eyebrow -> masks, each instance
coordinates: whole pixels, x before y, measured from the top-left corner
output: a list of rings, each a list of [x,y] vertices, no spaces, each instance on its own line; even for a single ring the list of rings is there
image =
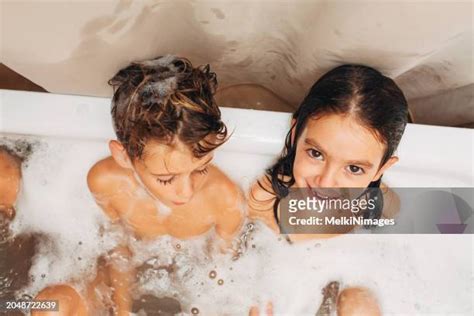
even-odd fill
[[[150,173],[154,176],[162,177],[165,176],[173,176],[178,174],[176,173],[170,173],[162,174],[158,174],[152,173],[150,170]],[[197,168],[195,168],[195,170],[200,168],[206,165],[211,162],[212,158],[213,159],[212,155],[210,158]],[[149,170],[147,166],[145,165],[147,168]]]
[[[362,161],[353,160],[349,161],[346,161],[347,164],[354,165],[359,165],[364,166],[370,169],[371,168],[373,167],[373,164],[367,161]]]
[[[322,152],[322,153],[326,153],[325,151],[314,139],[310,138],[305,138],[305,143],[311,146],[318,148],[318,150]]]
[[[351,160],[344,162],[351,165],[357,165],[364,166],[368,168],[372,168],[373,166],[373,164],[368,161],[364,160]],[[305,138],[305,143],[311,146],[315,147],[324,154],[326,154],[326,152],[324,150],[314,139],[310,138]]]

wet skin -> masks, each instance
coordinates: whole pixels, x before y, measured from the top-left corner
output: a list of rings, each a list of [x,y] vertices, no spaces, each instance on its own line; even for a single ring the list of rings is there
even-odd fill
[[[291,188],[307,188],[321,191],[331,189],[337,191],[337,188],[366,188],[371,182],[379,179],[385,171],[398,161],[397,156],[390,157],[386,163],[381,166],[381,161],[383,157],[385,148],[375,134],[359,124],[357,120],[349,116],[328,115],[318,119],[309,119],[305,128],[297,141],[297,147],[295,161],[293,167],[293,174],[296,182]],[[274,230],[280,232],[279,226],[274,217],[273,208],[275,198],[271,184],[267,177],[261,177],[260,182],[263,188],[257,183],[253,184],[249,193],[248,206],[250,218],[261,220]],[[383,215],[392,217],[398,210],[399,201],[395,194],[382,185],[384,196],[384,206]],[[299,240],[311,238],[322,238],[338,236],[333,234],[298,234],[300,235],[290,235],[291,240]]]
[[[212,153],[200,158],[195,158],[186,146],[178,143],[174,148],[154,142],[147,144],[143,159],[137,159],[132,163],[119,143],[112,141],[110,145],[113,156],[98,162],[90,171],[88,177],[89,187],[95,199],[112,221],[119,221],[131,229],[140,238],[153,238],[164,234],[183,239],[200,235],[215,227],[217,234],[226,241],[230,241],[242,224],[243,213],[242,208],[243,198],[239,188],[223,173],[216,167],[211,164]]]
[[[390,157],[386,163],[382,164],[381,162],[385,152],[385,146],[374,132],[363,126],[352,116],[332,115],[327,115],[316,119],[309,119],[305,128],[297,141],[297,147],[293,170],[295,181],[293,188],[307,188],[314,190],[341,188],[366,188],[371,182],[379,179],[385,171],[398,161],[397,156]],[[250,190],[248,200],[249,218],[262,221],[276,232],[280,234],[280,229],[274,216],[273,209],[275,198],[271,184],[267,177],[261,177],[260,184],[254,183]],[[358,315],[377,316],[381,314],[377,301],[372,293],[367,289],[359,287],[345,288],[339,296],[337,307],[339,316]],[[392,216],[398,211],[399,205],[398,197],[383,185],[381,187],[384,191],[384,205],[383,216]],[[288,237],[293,241],[315,238],[328,238],[337,236],[337,234],[295,234]]]
[[[223,248],[227,247],[241,227],[243,220],[243,195],[237,185],[216,167],[211,164],[212,152],[200,158],[195,158],[188,147],[178,141],[172,147],[153,141],[148,142],[145,147],[143,156],[139,159],[131,159],[118,141],[111,141],[109,145],[112,156],[101,160],[92,167],[88,175],[88,186],[97,203],[112,221],[123,225],[132,231],[137,238],[150,239],[165,235],[170,235],[176,238],[185,239],[201,235],[214,228],[217,234],[223,241]],[[132,305],[132,300],[129,292],[136,275],[135,267],[126,264],[133,255],[125,244],[112,251],[109,255],[110,261],[104,266],[100,266],[95,280],[89,285],[84,302],[76,304],[88,306],[89,312],[102,307],[96,293],[101,288],[113,288],[113,299],[119,315],[128,315]],[[61,295],[62,286],[45,290],[47,295]],[[71,300],[81,299],[79,295],[72,295]]]
[[[18,194],[20,189],[21,175],[21,161],[17,158],[7,152],[7,151],[0,148],[0,211],[8,217],[6,218],[12,219],[14,216],[14,205],[17,199]]]

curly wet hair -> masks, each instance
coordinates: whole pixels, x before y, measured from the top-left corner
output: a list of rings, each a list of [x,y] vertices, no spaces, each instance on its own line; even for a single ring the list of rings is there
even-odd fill
[[[144,61],[134,62],[122,69],[107,82],[114,88],[111,112],[115,131],[118,139],[123,145],[131,159],[141,158],[147,141],[153,139],[171,145],[178,140],[187,145],[195,157],[202,157],[224,143],[227,139],[227,129],[221,118],[221,113],[214,99],[217,83],[216,73],[211,72],[209,64],[194,68],[192,64],[188,59],[167,55]]]

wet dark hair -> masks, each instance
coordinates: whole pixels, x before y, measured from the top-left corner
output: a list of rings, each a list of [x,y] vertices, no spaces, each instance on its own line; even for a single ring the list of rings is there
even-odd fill
[[[286,137],[284,149],[281,156],[273,166],[267,170],[267,177],[270,182],[276,198],[274,206],[275,217],[278,223],[277,210],[279,200],[288,195],[289,189],[295,182],[293,171],[293,166],[296,154],[296,144],[307,123],[310,118],[319,118],[328,114],[349,115],[354,117],[364,126],[371,130],[386,145],[386,150],[380,164],[381,167],[392,156],[400,141],[408,121],[408,105],[403,93],[394,81],[373,68],[360,65],[342,65],[326,73],[313,85],[299,107],[293,115],[294,122]],[[379,198],[380,204],[373,210],[364,214],[364,218],[380,218],[383,207],[383,198]],[[374,181],[369,184],[369,188],[379,188],[381,181],[381,177],[378,181]],[[380,190],[372,190],[368,191],[380,194]],[[294,138],[291,136],[294,131]],[[259,183],[262,188],[265,187]]]
[[[216,74],[210,71],[209,65],[201,66],[194,68],[188,59],[167,55],[148,60],[132,63],[118,72],[108,83],[114,88],[114,93],[111,110],[114,128],[118,139],[122,144],[131,158],[141,158],[146,142],[151,139],[157,140],[170,145],[179,140],[188,145],[195,157],[202,157],[222,144],[227,140],[227,128],[221,120],[221,113],[214,99],[217,83]]]

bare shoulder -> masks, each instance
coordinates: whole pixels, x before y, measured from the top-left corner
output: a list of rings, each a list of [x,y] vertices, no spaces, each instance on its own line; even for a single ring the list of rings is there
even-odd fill
[[[271,181],[268,175],[265,174],[255,181],[250,188],[248,199],[249,199],[249,203],[264,204],[270,202],[273,206],[273,202],[275,199],[275,194],[272,185]]]
[[[250,219],[255,220],[262,220],[265,224],[276,232],[279,232],[279,228],[275,216],[274,211],[274,207],[276,196],[273,190],[271,181],[268,175],[263,175],[252,185],[248,193],[247,201],[248,205],[248,210]]]
[[[119,189],[131,182],[129,180],[130,176],[129,172],[121,167],[114,161],[112,157],[109,157],[104,159],[97,162],[89,171],[87,177],[87,181],[89,189],[93,194],[113,194],[119,191]]]
[[[130,181],[131,176],[129,172],[116,164],[112,157],[108,157],[96,163],[89,171],[87,178],[88,187],[97,203],[113,222],[120,220],[120,212],[113,206],[120,202],[119,201],[121,196],[119,193],[131,188],[133,181]]]
[[[209,165],[209,176],[207,184],[207,188],[211,194],[218,194],[220,198],[215,200],[221,201],[221,206],[235,206],[236,204],[240,204],[243,200],[243,195],[242,191],[239,186],[222,171],[217,167],[213,165]]]
[[[384,200],[384,205],[382,213],[382,217],[385,218],[396,218],[398,215],[400,211],[400,199],[397,193],[391,189],[384,183],[380,184],[380,188],[382,192]]]
[[[18,194],[20,189],[21,175],[21,160],[13,154],[11,154],[5,149],[0,146],[0,213],[5,213],[9,219],[14,217],[15,212],[13,207],[16,202]]]
[[[241,228],[244,218],[245,210],[243,193],[239,186],[223,172],[218,168],[214,166],[210,166],[209,171],[207,187],[208,192],[208,196],[212,197],[214,208],[213,213],[215,217],[216,224],[215,228],[218,235],[226,241],[230,241]]]

